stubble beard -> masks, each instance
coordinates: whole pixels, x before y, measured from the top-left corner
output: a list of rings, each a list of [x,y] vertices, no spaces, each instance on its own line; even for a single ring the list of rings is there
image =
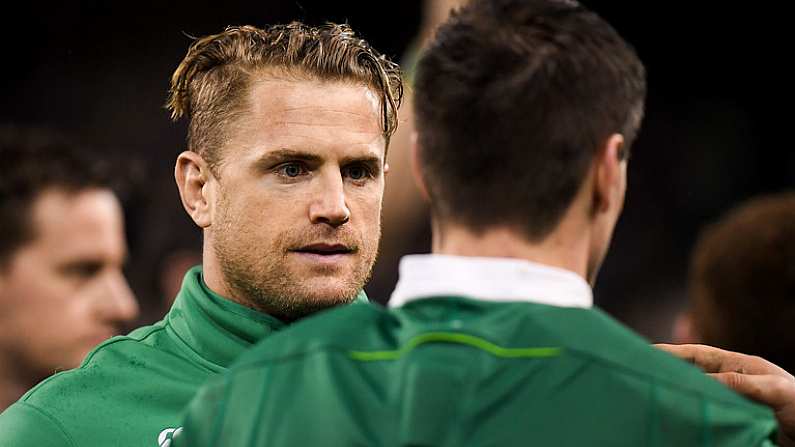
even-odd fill
[[[353,302],[365,284],[369,281],[377,254],[380,228],[375,242],[365,241],[363,236],[355,237],[347,231],[342,238],[357,247],[355,253],[351,255],[356,257],[353,271],[332,291],[320,292],[290,267],[289,248],[313,242],[324,237],[329,238],[342,235],[342,230],[323,225],[313,226],[302,231],[294,229],[281,233],[271,241],[271,247],[262,247],[235,236],[245,234],[230,219],[222,218],[213,232],[213,248],[220,265],[223,277],[234,299],[250,307],[286,322],[291,322],[322,310]]]

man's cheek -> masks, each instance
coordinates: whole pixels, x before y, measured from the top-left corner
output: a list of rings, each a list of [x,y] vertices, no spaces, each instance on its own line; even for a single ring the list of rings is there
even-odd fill
[[[360,208],[360,219],[373,223],[377,223],[380,221],[381,213],[381,204],[380,199],[371,199]]]

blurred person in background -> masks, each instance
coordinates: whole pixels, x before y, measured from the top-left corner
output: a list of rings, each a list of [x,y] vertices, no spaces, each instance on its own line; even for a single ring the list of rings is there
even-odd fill
[[[0,412],[38,382],[56,372],[77,367],[89,351],[101,342],[121,332],[122,326],[136,318],[139,309],[122,272],[127,253],[121,204],[111,187],[114,179],[107,163],[67,139],[48,130],[5,125],[0,128],[0,160],[3,167],[0,176],[0,311]]]
[[[419,62],[414,102],[417,131],[414,163],[421,188],[430,199],[434,254],[405,256],[400,263],[400,278],[386,310],[376,306],[343,306],[297,323],[247,351],[227,373],[210,381],[197,395],[174,445],[205,446],[385,445],[402,446],[503,445],[572,445],[768,446],[776,424],[769,409],[745,400],[690,366],[657,349],[593,306],[592,288],[624,205],[629,155],[643,115],[646,90],[645,69],[635,52],[604,19],[573,1],[539,0],[475,0],[462,7],[441,27]]]
[[[690,308],[678,321],[674,330],[674,342],[679,343],[702,343],[725,349],[763,357],[789,371],[795,371],[795,253],[795,191],[754,198],[733,209],[703,231],[693,251],[690,268],[689,289]]]
[[[795,371],[795,333],[792,329],[795,318],[795,192],[791,191],[757,197],[740,204],[704,229],[694,248],[691,259],[689,285],[690,308],[678,318],[673,331],[674,342],[687,345],[664,344],[658,346],[695,364],[719,381],[750,398],[769,405],[774,411],[781,427],[780,445],[795,445],[795,378],[787,371]]]

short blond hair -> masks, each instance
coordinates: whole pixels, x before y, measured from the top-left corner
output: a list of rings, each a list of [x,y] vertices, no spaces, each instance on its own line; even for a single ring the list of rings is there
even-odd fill
[[[382,111],[382,130],[387,145],[397,126],[397,113],[402,99],[403,89],[399,66],[376,51],[365,41],[357,37],[349,26],[329,23],[318,27],[312,27],[296,22],[285,25],[275,25],[262,29],[251,26],[228,27],[221,33],[197,39],[190,47],[185,57],[172,75],[166,108],[170,110],[174,121],[186,115],[189,120],[187,143],[189,150],[199,153],[214,168],[221,159],[220,149],[229,138],[229,125],[241,114],[245,112],[245,99],[253,78],[267,69],[283,70],[287,74],[332,81],[351,81],[366,85],[380,96]]]

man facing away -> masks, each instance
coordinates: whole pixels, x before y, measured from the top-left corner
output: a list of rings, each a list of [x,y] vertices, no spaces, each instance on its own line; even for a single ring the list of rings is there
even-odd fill
[[[35,387],[0,416],[0,446],[137,446],[164,444],[180,422],[180,412],[206,379],[223,371],[245,349],[293,321],[317,310],[366,299],[362,291],[377,253],[384,182],[386,148],[397,121],[396,114],[402,91],[398,68],[342,24],[312,28],[296,23],[266,28],[238,27],[195,41],[174,74],[168,106],[176,117],[189,116],[188,150],[179,155],[174,172],[184,208],[204,233],[202,266],[189,270],[173,307],[162,321],[102,344],[87,357],[80,368],[57,375]]]
[[[420,62],[415,95],[417,133],[416,165],[419,181],[429,197],[433,220],[433,255],[404,257],[389,311],[366,305],[332,310],[300,322],[249,350],[228,373],[209,382],[191,403],[184,429],[175,439],[174,446],[294,446],[298,445],[459,446],[553,445],[560,446],[766,446],[776,426],[769,409],[751,403],[689,365],[658,350],[592,306],[591,284],[605,255],[625,197],[627,158],[641,120],[646,89],[644,68],[635,53],[604,20],[572,1],[538,0],[474,0],[457,12],[442,26]]]

